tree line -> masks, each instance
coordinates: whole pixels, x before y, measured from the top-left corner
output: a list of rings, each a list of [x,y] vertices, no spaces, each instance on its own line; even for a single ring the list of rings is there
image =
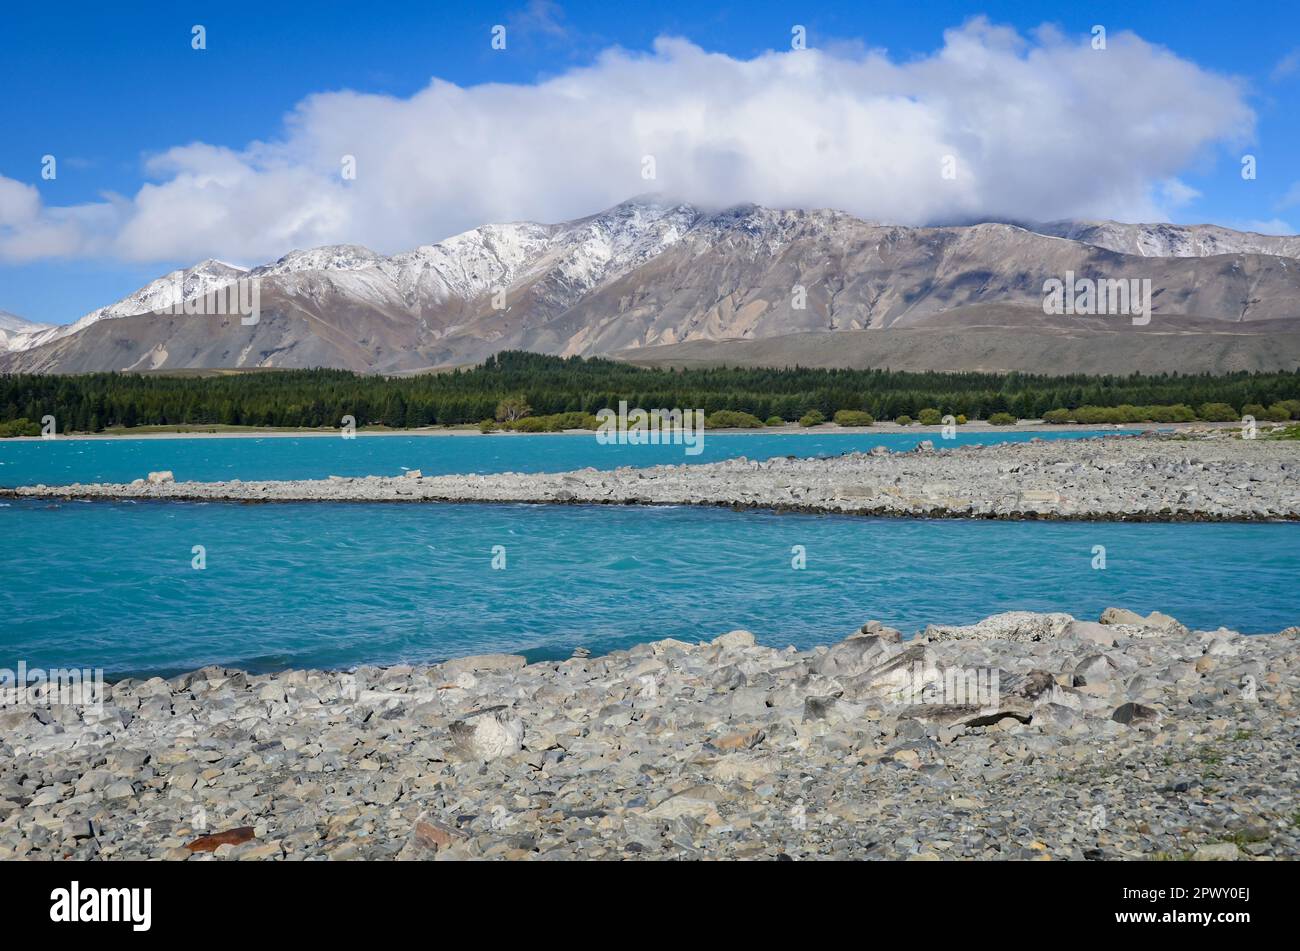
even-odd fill
[[[386,377],[326,369],[168,374],[0,375],[0,424],[55,416],[58,432],[91,432],[113,427],[216,424],[273,427],[338,427],[347,415],[359,426],[379,424],[395,428],[476,423],[494,419],[503,400],[525,401],[532,415],[591,414],[625,400],[630,407],[702,409],[707,415],[723,410],[749,414],[764,422],[776,417],[793,422],[815,412],[828,419],[842,411],[863,412],[880,421],[919,416],[924,409],[982,420],[1003,412],[1019,418],[1040,418],[1052,411],[1096,407],[1182,407],[1193,414],[1206,405],[1239,413],[1247,406],[1273,407],[1300,398],[1300,372],[1102,376],[788,368],[736,368],[648,369],[600,358],[567,358],[506,351],[473,368],[403,377]]]

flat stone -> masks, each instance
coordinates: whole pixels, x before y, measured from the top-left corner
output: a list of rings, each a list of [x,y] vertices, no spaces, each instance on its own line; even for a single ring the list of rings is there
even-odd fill
[[[457,658],[443,662],[438,668],[445,677],[453,678],[462,673],[475,673],[497,671],[509,671],[522,669],[526,663],[526,658],[520,655],[498,653]]]
[[[1160,713],[1153,708],[1138,703],[1128,702],[1119,706],[1112,715],[1111,719],[1118,723],[1134,726],[1153,724],[1159,721]]]
[[[414,825],[412,833],[412,843],[419,848],[436,852],[448,849],[457,842],[465,839],[464,834],[441,822],[427,816],[422,816]]]
[[[1236,844],[1229,842],[1217,843],[1201,846],[1196,849],[1193,855],[1194,861],[1238,861],[1241,857],[1240,850]]]
[[[192,852],[213,852],[222,846],[237,845],[252,840],[254,836],[254,828],[250,826],[242,826],[220,832],[201,836],[186,844],[185,848]]]
[[[710,745],[721,751],[748,750],[756,746],[764,739],[765,735],[761,729],[755,729],[728,734],[709,741]]]

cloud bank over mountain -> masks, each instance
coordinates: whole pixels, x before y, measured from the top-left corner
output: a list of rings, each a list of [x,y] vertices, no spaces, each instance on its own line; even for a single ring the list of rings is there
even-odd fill
[[[315,94],[294,107],[278,140],[233,147],[201,142],[182,144],[146,160],[149,181],[134,194],[73,207],[46,206],[36,186],[0,177],[0,261],[97,255],[131,261],[219,258],[243,263],[272,258],[292,249],[350,241],[388,252],[443,238],[491,220],[561,221],[648,191],[709,208],[751,201],[771,206],[840,209],[864,218],[910,225],[985,219],[1050,220],[1068,218],[1162,220],[1194,194],[1177,176],[1215,150],[1245,147],[1256,122],[1242,85],[1129,33],[1110,33],[1104,50],[1045,26],[1028,36],[978,19],[946,32],[943,45],[931,55],[903,61],[885,51],[843,47],[769,52],[747,60],[712,52],[681,39],[661,38],[649,53],[607,49],[592,64],[526,85],[489,84],[462,87],[437,79],[408,99],[346,91]],[[355,179],[343,175],[347,155],[355,158]],[[651,156],[655,177],[644,177]]]

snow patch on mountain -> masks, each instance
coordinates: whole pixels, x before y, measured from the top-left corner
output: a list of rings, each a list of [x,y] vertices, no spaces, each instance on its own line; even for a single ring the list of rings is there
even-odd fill
[[[51,329],[53,325],[29,321],[7,311],[0,310],[0,352],[26,349],[28,340]]]
[[[24,333],[47,328],[51,325],[29,321],[7,311],[0,310],[0,330],[15,333]]]
[[[318,270],[346,271],[359,270],[377,265],[386,260],[383,256],[365,247],[357,245],[333,245],[304,250],[294,250],[285,255],[276,262],[258,267],[249,272],[250,276],[266,276]]]
[[[526,266],[540,258],[546,251],[553,231],[552,227],[531,223],[482,226],[433,245],[422,246],[388,259],[380,265],[410,304],[420,301],[440,303],[452,297],[470,300],[489,294],[493,289],[513,283]]]
[[[1300,236],[1278,236],[1236,231],[1215,225],[1135,224],[1111,221],[1072,220],[1053,222],[1033,227],[1038,233],[1082,242],[1120,253],[1148,257],[1200,257],[1238,253],[1251,253],[1300,258]]]
[[[440,304],[451,298],[472,301],[491,295],[498,289],[549,279],[560,296],[574,299],[599,284],[643,264],[684,238],[700,216],[691,206],[629,201],[596,216],[556,225],[527,222],[484,226],[388,259],[380,265],[409,304]]]
[[[652,203],[626,202],[604,213],[574,222],[561,236],[562,253],[556,268],[559,274],[576,287],[587,289],[607,279],[621,275],[655,257],[684,239],[700,218],[699,211],[688,205],[667,205]]]

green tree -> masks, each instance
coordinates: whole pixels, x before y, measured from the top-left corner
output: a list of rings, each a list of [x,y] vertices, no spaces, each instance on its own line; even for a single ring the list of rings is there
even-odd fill
[[[533,411],[527,400],[521,395],[504,398],[498,402],[495,412],[495,418],[499,421],[512,422],[531,415]]]

